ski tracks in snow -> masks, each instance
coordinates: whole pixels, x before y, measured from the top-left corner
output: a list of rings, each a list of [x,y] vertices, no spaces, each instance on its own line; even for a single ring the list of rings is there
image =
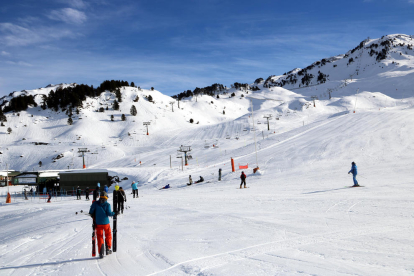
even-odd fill
[[[350,229],[345,229],[310,235],[299,235],[298,237],[286,239],[282,239],[270,242],[257,244],[229,251],[207,256],[192,259],[174,264],[168,268],[148,274],[147,276],[157,275],[178,268],[186,274],[195,274],[213,268],[225,265],[229,263],[238,261],[260,255],[270,254],[269,253],[287,249],[297,249],[303,246],[321,243],[331,243],[340,240],[362,236],[392,232],[397,230],[410,229],[414,226],[404,226],[404,227],[388,225],[381,228],[373,227],[370,226]]]

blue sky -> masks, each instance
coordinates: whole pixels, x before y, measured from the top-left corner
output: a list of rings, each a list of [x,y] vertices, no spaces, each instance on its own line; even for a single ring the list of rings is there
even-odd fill
[[[165,94],[172,95],[197,87],[204,87],[218,82],[228,86],[233,82],[251,83],[258,77],[266,78],[270,75],[278,75],[297,67],[305,67],[317,60],[346,52],[356,46],[367,37],[376,38],[393,33],[414,34],[414,0],[302,1],[189,0],[175,1],[156,0],[132,1],[89,0],[2,0],[0,6],[0,96],[24,89],[33,89],[51,84],[76,82],[95,86],[107,79],[120,79],[134,82],[143,88],[153,87]]]

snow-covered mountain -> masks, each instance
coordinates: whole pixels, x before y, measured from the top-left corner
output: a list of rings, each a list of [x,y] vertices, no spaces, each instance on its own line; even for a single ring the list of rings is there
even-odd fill
[[[292,121],[307,123],[322,119],[321,114],[326,117],[356,109],[378,109],[412,104],[414,77],[414,39],[406,35],[389,35],[378,39],[366,39],[355,48],[344,55],[323,59],[303,69],[297,68],[286,74],[279,76],[272,76],[263,82],[259,80],[246,87],[219,89],[211,96],[201,94],[178,101],[155,90],[126,86],[120,89],[122,100],[119,104],[119,110],[114,110],[115,92],[106,91],[95,97],[88,97],[83,102],[77,115],[73,109],[73,125],[68,125],[68,108],[61,108],[56,112],[49,108],[42,110],[43,97],[51,92],[62,93],[62,88],[75,87],[77,83],[54,85],[49,85],[44,88],[14,92],[0,99],[0,105],[7,108],[11,99],[21,96],[32,96],[38,107],[30,106],[26,111],[6,113],[7,121],[0,129],[4,165],[5,155],[22,157],[8,161],[12,167],[21,170],[34,169],[41,160],[45,169],[73,168],[79,167],[73,159],[78,146],[87,146],[94,152],[104,149],[109,155],[99,155],[101,160],[126,158],[126,153],[119,149],[124,146],[130,149],[127,155],[133,156],[152,145],[154,135],[161,141],[170,140],[180,132],[196,131],[192,140],[219,140],[227,137],[249,133],[252,127],[252,122],[248,120],[250,115],[250,98],[253,101],[257,130],[267,130],[263,116],[271,114],[273,118],[284,117],[272,125],[274,132],[282,132],[295,129],[298,124],[291,124]],[[147,136],[143,122],[150,122],[149,131],[151,135]],[[129,113],[133,104],[138,111],[135,117]],[[95,155],[95,166],[107,166],[107,163],[101,163]],[[48,146],[32,146],[37,142],[48,143]],[[205,135],[206,128],[217,130]],[[177,141],[177,146],[191,141]],[[313,95],[317,100],[316,107],[313,107]],[[126,114],[126,121],[121,120],[121,114]],[[62,154],[63,158],[56,160],[57,156]],[[10,127],[12,134],[7,134]]]
[[[76,153],[79,148],[89,148],[86,158],[87,168],[104,168],[123,179],[119,184],[126,190],[128,207],[118,219],[118,251],[102,260],[91,258],[91,219],[78,212],[88,210],[90,201],[54,197],[50,205],[41,198],[24,199],[12,194],[12,204],[5,204],[5,188],[1,188],[0,217],[0,275],[48,274],[59,275],[379,275],[413,275],[414,233],[412,211],[414,152],[414,91],[412,37],[401,35],[390,35],[379,39],[365,41],[347,54],[317,62],[305,72],[301,69],[239,88],[219,89],[216,93],[182,98],[179,102],[155,90],[124,86],[117,92],[104,91],[98,96],[88,97],[79,108],[79,114],[73,109],[73,125],[68,125],[69,110],[44,108],[44,95],[63,92],[58,88],[73,87],[77,84],[65,84],[14,93],[2,99],[3,108],[19,96],[32,96],[35,102],[25,111],[6,113],[7,120],[0,129],[0,167],[5,168],[6,162],[13,170],[56,170],[82,167],[82,160]],[[348,189],[353,182],[348,174],[352,160],[358,165],[358,182],[365,187]],[[176,152],[181,145],[191,146],[189,165],[181,168],[182,156]],[[130,194],[131,180],[139,180],[139,198],[133,199]],[[239,189],[241,169],[246,172],[248,189]],[[203,175],[205,183],[186,186],[190,174],[194,180]],[[308,86],[301,85],[304,74],[313,75]],[[325,82],[317,84],[318,70],[327,76]],[[121,97],[118,110],[113,110],[118,93]],[[282,84],[283,80],[295,78],[298,82]],[[136,117],[129,113],[133,104],[137,109]],[[217,181],[218,168],[222,169],[222,181]],[[230,158],[236,164],[236,172],[231,171]],[[20,192],[22,187],[11,187],[12,192]],[[143,122],[150,122],[148,135]],[[167,190],[158,190],[167,184],[172,187]],[[256,174],[251,171],[257,166],[261,168]],[[270,114],[272,118],[268,127],[266,119]]]

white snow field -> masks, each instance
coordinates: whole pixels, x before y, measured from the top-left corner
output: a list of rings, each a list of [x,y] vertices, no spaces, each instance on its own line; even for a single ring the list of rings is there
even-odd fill
[[[129,177],[119,184],[128,192],[127,210],[118,218],[118,251],[101,259],[91,256],[92,223],[88,213],[90,202],[73,197],[53,199],[50,205],[39,199],[24,200],[13,196],[11,204],[5,204],[5,197],[0,197],[0,275],[414,275],[414,93],[413,62],[412,53],[397,65],[383,61],[384,70],[365,71],[370,77],[359,74],[352,81],[333,92],[332,99],[322,95],[314,107],[310,97],[316,93],[315,87],[294,90],[260,85],[260,92],[230,90],[219,99],[208,96],[184,99],[171,110],[171,98],[155,91],[124,87],[121,111],[94,112],[101,106],[109,105],[115,96],[109,92],[87,101],[71,127],[67,123],[67,115],[33,107],[14,115],[8,113],[6,127],[0,128],[1,165],[4,170],[6,162],[12,170],[38,170],[38,162],[42,161],[44,170],[80,169],[83,161],[76,155],[77,148],[86,147],[94,154],[87,154],[87,168],[108,169],[111,176]],[[247,189],[239,189],[241,169],[231,173],[230,160],[232,156],[236,166],[247,164]],[[190,164],[181,169],[181,159],[176,158],[180,145],[192,146]],[[353,160],[358,166],[358,180],[363,187],[351,188],[352,176],[347,174]],[[139,180],[139,198],[132,199],[131,180]],[[341,82],[338,77],[317,87],[322,91]],[[195,181],[202,175],[206,182],[186,186],[190,174]],[[269,132],[263,116],[269,114],[281,119],[271,120]],[[136,117],[128,115],[132,103],[136,105],[138,112]],[[48,93],[50,87],[26,92],[34,94]],[[148,136],[142,123],[151,121]],[[223,170],[222,182],[217,181],[219,167]],[[155,103],[148,102],[143,97],[152,94]],[[119,121],[122,113],[127,114],[127,122]],[[255,175],[251,170],[257,165],[261,168]],[[63,153],[64,157],[53,162],[53,158]],[[251,117],[250,98],[255,112]],[[141,99],[137,102],[131,102],[137,94]],[[111,113],[116,117],[115,122],[109,121]],[[11,134],[6,134],[7,126],[13,129]],[[158,190],[169,183],[170,189]],[[21,191],[21,187],[14,186],[12,191]],[[34,142],[50,143],[35,146]],[[235,91],[236,97],[227,97]],[[0,188],[3,194],[8,188]]]

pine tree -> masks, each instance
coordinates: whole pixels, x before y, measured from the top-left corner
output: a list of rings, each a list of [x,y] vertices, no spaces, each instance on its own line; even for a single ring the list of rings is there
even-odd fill
[[[133,116],[136,116],[137,114],[137,110],[135,106],[136,105],[132,105],[130,110],[130,114]]]
[[[126,121],[126,117],[125,114],[122,114],[121,119],[122,121]]]
[[[2,109],[0,106],[0,122],[7,122],[7,118],[4,114]]]
[[[119,110],[119,104],[117,100],[115,100],[113,104],[113,109],[115,110]]]
[[[114,115],[112,115],[110,117],[112,122],[113,120],[114,122]]]
[[[72,125],[73,123],[73,121],[71,117],[69,117],[67,121],[68,125]]]
[[[7,129],[8,134],[11,134],[12,130],[9,126]]]

